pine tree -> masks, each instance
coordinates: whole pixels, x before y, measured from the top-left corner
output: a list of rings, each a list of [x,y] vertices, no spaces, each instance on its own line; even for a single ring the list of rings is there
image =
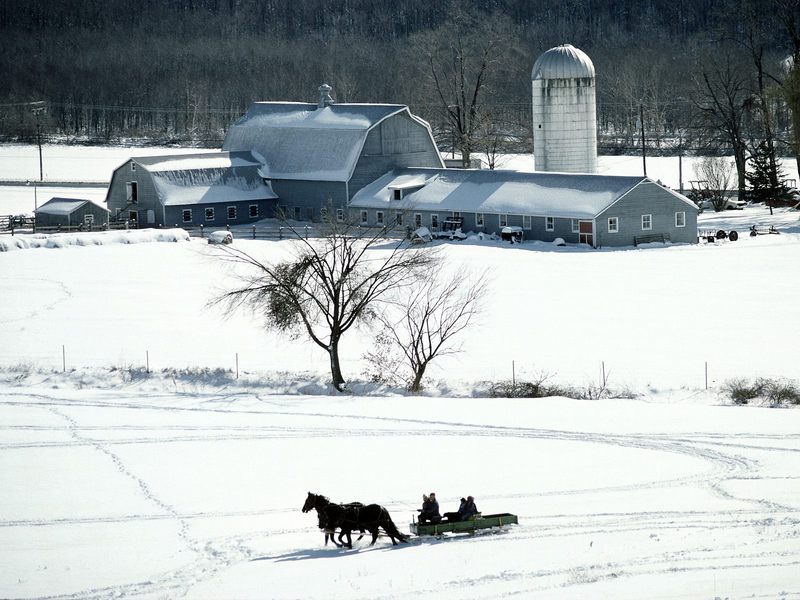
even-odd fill
[[[769,151],[766,142],[761,142],[750,157],[750,167],[746,174],[746,180],[750,187],[749,198],[752,202],[762,202],[768,205],[772,215],[773,207],[777,202],[787,201],[790,197],[790,190],[784,183],[786,176],[780,165],[770,161]]]

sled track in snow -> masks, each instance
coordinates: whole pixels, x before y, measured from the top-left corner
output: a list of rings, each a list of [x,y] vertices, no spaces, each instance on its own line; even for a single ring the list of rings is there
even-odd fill
[[[525,440],[547,440],[609,445],[622,448],[678,454],[710,463],[711,468],[695,475],[625,485],[490,496],[484,497],[499,500],[552,496],[567,496],[690,485],[706,487],[720,496],[751,504],[753,508],[728,512],[708,511],[633,513],[599,513],[521,516],[524,525],[507,534],[516,540],[593,537],[631,532],[651,532],[651,536],[677,531],[708,530],[724,527],[748,530],[758,527],[772,528],[763,544],[800,534],[799,510],[764,500],[739,499],[719,487],[724,480],[760,479],[757,461],[742,454],[747,451],[797,453],[800,448],[778,446],[800,441],[800,435],[770,435],[693,433],[669,434],[608,434],[444,421],[344,414],[309,413],[280,410],[244,410],[204,406],[187,407],[127,402],[82,401],[76,402],[39,394],[32,401],[0,400],[0,404],[44,408],[64,420],[65,426],[0,425],[0,432],[70,432],[69,441],[0,442],[0,451],[9,452],[31,448],[93,447],[108,457],[119,473],[135,482],[142,495],[158,508],[158,514],[72,519],[2,521],[0,527],[16,527],[155,520],[174,520],[178,528],[177,535],[198,558],[190,564],[148,580],[45,597],[56,600],[129,596],[182,596],[191,587],[236,564],[254,559],[250,544],[264,536],[291,536],[316,529],[313,525],[303,529],[274,529],[200,540],[189,537],[189,521],[196,520],[295,512],[296,506],[259,511],[185,513],[160,500],[141,476],[132,473],[112,448],[123,445],[311,438],[413,436],[512,437]],[[515,594],[522,595],[612,578],[675,573],[675,555],[656,552],[636,559],[587,564],[566,569],[530,570],[503,574],[504,581],[515,581]],[[85,408],[100,408],[239,415],[251,415],[330,419],[340,423],[335,427],[301,427],[269,425],[80,425],[73,412]],[[800,553],[791,551],[759,550],[759,544],[744,544],[734,548],[712,549],[699,545],[682,550],[680,571],[692,571],[798,567]],[[490,583],[490,578],[482,577],[466,582],[479,598],[481,586]],[[442,589],[464,588],[464,580],[442,582]],[[476,543],[493,543],[491,535],[471,540]],[[101,435],[105,432],[124,436],[109,439]],[[790,590],[782,598],[800,597]],[[390,502],[389,509],[406,509]],[[320,558],[339,551],[324,551]]]

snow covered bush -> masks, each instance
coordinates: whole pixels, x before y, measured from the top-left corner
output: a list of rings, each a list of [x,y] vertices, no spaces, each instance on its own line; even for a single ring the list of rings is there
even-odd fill
[[[734,404],[741,405],[747,405],[752,400],[761,399],[773,406],[780,406],[786,404],[800,405],[800,386],[796,381],[785,379],[757,378],[751,381],[745,378],[737,378],[727,381],[722,387],[722,393],[731,399]]]

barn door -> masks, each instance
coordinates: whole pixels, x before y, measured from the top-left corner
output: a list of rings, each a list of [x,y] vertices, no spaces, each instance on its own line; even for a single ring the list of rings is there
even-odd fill
[[[593,246],[593,221],[588,221],[581,220],[579,223],[579,243],[586,244]]]

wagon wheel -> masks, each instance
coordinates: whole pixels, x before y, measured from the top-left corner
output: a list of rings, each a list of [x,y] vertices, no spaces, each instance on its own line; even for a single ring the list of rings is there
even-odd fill
[[[707,242],[712,243],[713,243],[717,240],[716,239],[713,235],[708,235],[706,238]]]
[[[728,239],[731,241],[737,241],[739,236],[738,237],[738,233],[734,230],[732,230],[728,235]]]
[[[723,230],[718,230],[716,233],[716,238],[719,239],[726,239],[727,237],[727,233]]]

